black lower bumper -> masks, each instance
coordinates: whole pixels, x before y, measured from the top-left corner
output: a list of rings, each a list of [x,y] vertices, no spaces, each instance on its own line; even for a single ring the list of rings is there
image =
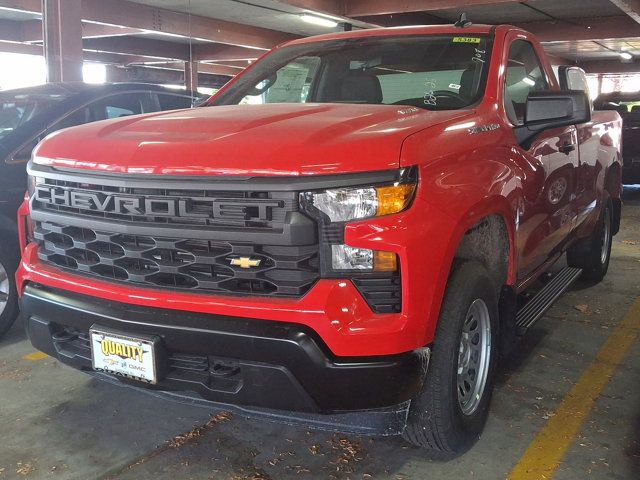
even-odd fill
[[[176,311],[167,309],[139,307],[71,293],[29,283],[22,292],[21,309],[30,339],[36,348],[77,369],[93,371],[88,333],[91,325],[99,325],[125,333],[159,335],[166,358],[166,368],[157,385],[148,385],[115,376],[110,378],[129,385],[154,389],[187,397],[236,406],[241,409],[270,409],[308,414],[331,414],[379,409],[395,413],[406,408],[410,400],[421,389],[428,362],[428,351],[424,349],[399,355],[370,358],[339,358],[332,355],[314,331],[303,326],[286,323]]]

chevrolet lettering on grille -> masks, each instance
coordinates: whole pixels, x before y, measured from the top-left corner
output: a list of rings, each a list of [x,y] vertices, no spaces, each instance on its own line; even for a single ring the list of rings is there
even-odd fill
[[[88,211],[137,216],[206,218],[236,218],[240,216],[246,220],[260,220],[267,221],[271,220],[271,209],[276,208],[283,208],[283,202],[274,200],[262,199],[226,199],[203,197],[169,198],[159,198],[80,191],[59,188],[52,186],[38,186],[35,190],[35,200],[42,203]]]

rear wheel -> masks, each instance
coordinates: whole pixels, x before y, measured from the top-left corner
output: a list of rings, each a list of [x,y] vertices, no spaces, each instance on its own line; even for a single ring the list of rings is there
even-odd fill
[[[582,278],[591,281],[598,282],[602,280],[607,273],[610,260],[612,242],[613,222],[613,203],[607,194],[604,200],[602,209],[596,226],[591,236],[578,242],[570,247],[567,253],[567,261],[570,266],[583,269]]]
[[[16,260],[4,250],[0,248],[0,338],[7,332],[14,322],[18,313],[18,306],[17,295],[14,276],[15,272]]]
[[[467,261],[458,266],[452,274],[448,284],[433,345],[433,355],[423,390],[412,402],[407,426],[403,438],[414,444],[439,452],[438,456],[453,457],[465,452],[479,437],[486,421],[493,385],[494,372],[496,368],[498,319],[497,293],[488,272],[478,261]]]

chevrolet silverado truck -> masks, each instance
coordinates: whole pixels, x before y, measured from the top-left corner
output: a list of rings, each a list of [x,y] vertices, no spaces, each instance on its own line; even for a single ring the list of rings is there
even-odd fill
[[[607,273],[612,239],[620,223],[620,118],[617,112],[593,112],[584,91],[562,90],[536,37],[516,27],[472,25],[373,29],[298,39],[275,48],[219,91],[203,108],[109,120],[53,133],[38,146],[28,167],[30,185],[19,215],[22,260],[16,277],[25,324],[32,344],[61,362],[111,382],[156,391],[156,395],[233,410],[249,416],[346,432],[397,435],[449,457],[465,452],[479,436],[487,417],[497,362],[578,275],[596,282]]]

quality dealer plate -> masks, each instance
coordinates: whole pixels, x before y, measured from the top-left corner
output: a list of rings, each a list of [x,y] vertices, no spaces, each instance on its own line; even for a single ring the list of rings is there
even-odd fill
[[[102,330],[98,328],[90,328],[90,334],[93,366],[94,370],[120,375],[153,384],[157,383],[157,376],[156,361],[157,351],[156,347],[157,341],[152,337],[143,338],[126,335],[107,330]]]

